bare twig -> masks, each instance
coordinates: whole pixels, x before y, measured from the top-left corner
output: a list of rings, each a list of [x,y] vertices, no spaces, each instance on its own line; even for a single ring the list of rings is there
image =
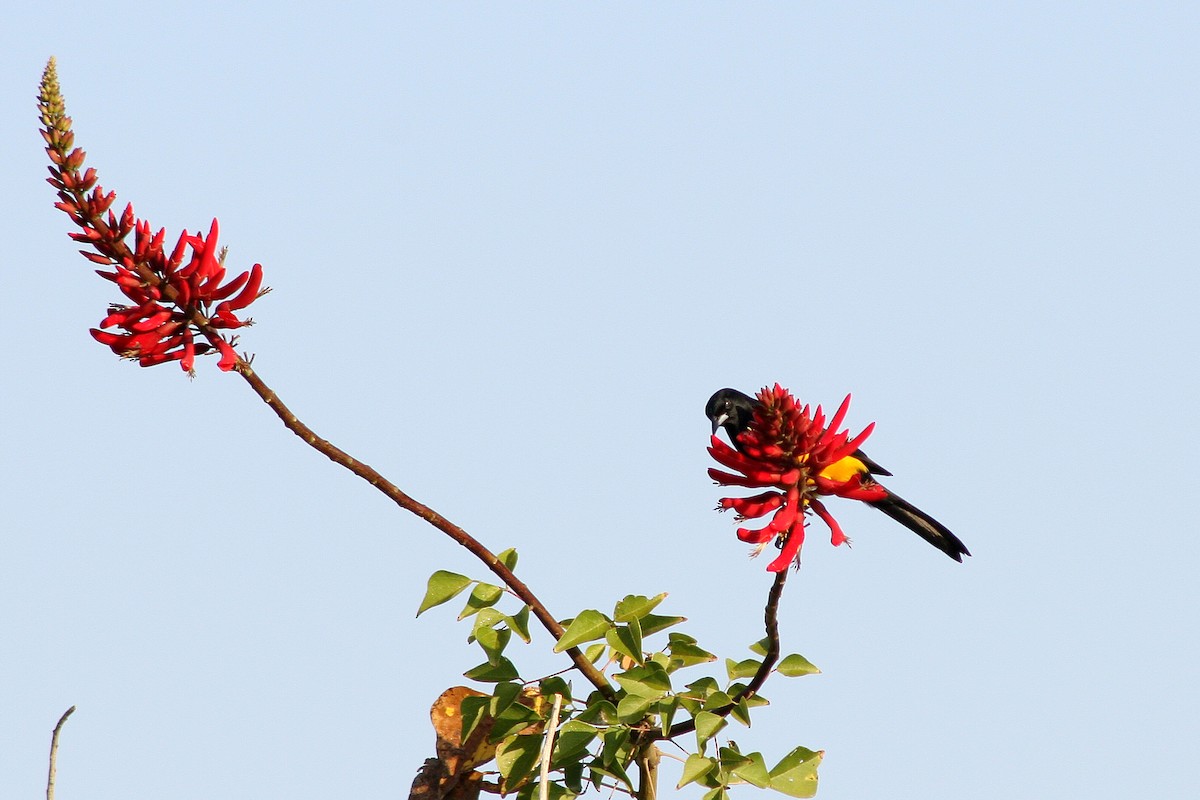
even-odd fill
[[[76,710],[76,706],[73,705],[61,716],[53,730],[49,756],[49,766],[46,793],[47,800],[54,800],[56,776],[56,764],[58,744],[60,732],[66,720]]]
[[[472,536],[434,510],[406,494],[371,467],[357,460],[328,441],[319,437],[292,412],[265,383],[247,361],[239,360],[236,369],[252,388],[280,419],[284,425],[308,445],[369,483],[403,509],[416,515],[449,537],[477,557],[513,591],[530,609],[543,626],[557,641],[565,631],[545,606],[521,580],[494,554]],[[582,674],[609,699],[615,701],[615,692],[603,675],[578,649],[573,647],[565,651]]]
[[[546,727],[543,748],[541,755],[540,782],[539,787],[540,800],[549,800],[549,775],[552,749],[559,721],[559,717],[562,703],[562,695],[557,693],[554,696],[554,701],[550,719]]]

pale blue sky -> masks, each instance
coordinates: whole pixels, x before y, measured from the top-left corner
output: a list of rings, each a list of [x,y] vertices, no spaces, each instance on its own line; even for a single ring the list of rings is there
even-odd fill
[[[56,54],[69,110],[100,179],[157,226],[203,228],[217,215],[234,265],[263,262],[271,287],[243,341],[264,378],[317,430],[493,546],[521,550],[519,573],[559,616],[660,590],[705,646],[736,657],[760,635],[766,561],[748,562],[707,476],[705,400],[715,388],[779,382],[827,406],[854,392],[849,426],[878,422],[867,452],[897,474],[889,485],[952,527],[976,556],[959,566],[871,509],[835,508],[855,547],[833,550],[818,523],[782,604],[783,644],[824,668],[824,675],[767,684],[772,705],[733,738],[774,761],[796,743],[827,750],[819,798],[1191,797],[1200,714],[1196,698],[1196,409],[1199,11],[1188,3],[860,4],[113,4],[50,11],[30,5],[9,11],[0,38],[0,180],[7,254],[0,276],[0,372],[0,798],[41,793],[49,732],[61,711],[77,703],[60,752],[59,799],[397,796],[432,749],[428,703],[481,658],[446,609],[413,619],[428,573],[443,568],[485,576],[464,552],[298,442],[239,381],[204,361],[193,383],[173,367],[142,370],[119,362],[87,335],[116,294],[77,255],[45,177],[33,97],[45,58]],[[529,676],[553,669],[544,635],[521,658]]]

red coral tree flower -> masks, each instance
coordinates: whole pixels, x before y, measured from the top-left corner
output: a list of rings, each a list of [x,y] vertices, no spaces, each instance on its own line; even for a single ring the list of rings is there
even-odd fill
[[[262,287],[263,270],[259,264],[225,282],[224,252],[218,249],[218,222],[214,218],[207,236],[183,232],[169,255],[164,251],[165,229],[153,234],[149,223],[135,217],[132,205],[126,205],[119,218],[112,209],[116,196],[98,185],[95,168],[82,169],[87,154],[74,145],[71,117],[66,116],[53,58],[43,76],[39,97],[43,136],[51,162],[49,183],[59,192],[56,207],[66,213],[82,230],[69,236],[92,249],[79,251],[90,261],[108,268],[96,272],[115,284],[130,304],[113,304],[92,336],[117,354],[146,367],[177,360],[185,372],[194,374],[194,356],[213,351],[220,353],[218,367],[225,372],[236,368],[240,360],[234,349],[238,338],[220,333],[253,324],[237,314],[270,290]],[[135,233],[133,248],[125,242],[130,233]]]
[[[708,451],[716,461],[734,472],[710,468],[707,473],[720,485],[768,489],[750,497],[720,499],[719,510],[734,509],[739,521],[773,515],[762,529],[738,528],[737,535],[740,540],[757,545],[755,556],[774,538],[782,552],[766,567],[771,572],[781,572],[798,561],[810,509],[830,527],[834,547],[849,540],[818,497],[832,495],[867,501],[880,500],[886,492],[872,482],[863,483],[863,474],[838,464],[856,451],[873,431],[874,422],[852,439],[847,431],[837,431],[848,411],[851,398],[848,394],[827,425],[822,407],[801,406],[791,393],[777,384],[758,393],[752,420],[747,428],[736,436],[736,449],[713,435]]]

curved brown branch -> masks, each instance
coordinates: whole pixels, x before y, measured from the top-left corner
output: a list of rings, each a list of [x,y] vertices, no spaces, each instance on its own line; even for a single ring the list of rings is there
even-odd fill
[[[119,218],[109,210],[115,199],[115,193],[104,193],[96,182],[95,169],[80,173],[86,155],[82,149],[74,147],[74,136],[59,87],[55,62],[52,57],[44,72],[39,94],[39,107],[48,154],[52,160],[50,184],[58,190],[59,204],[86,233],[72,235],[98,250],[102,257],[96,263],[121,263],[136,273],[145,286],[153,288],[178,306],[178,292],[129,247],[125,239],[135,226],[132,205]],[[286,407],[243,358],[238,359],[234,367],[283,422],[286,427],[315,449],[368,482],[405,510],[416,515],[447,535],[478,558],[530,607],[535,616],[557,641],[563,635],[563,629],[536,596],[489,550],[459,527],[400,490],[376,471],[315,434]],[[565,651],[583,675],[610,700],[615,700],[615,692],[602,673],[591,664],[576,647]],[[195,306],[189,312],[187,322],[214,342],[222,335]]]
[[[427,506],[406,494],[371,467],[357,460],[330,442],[319,437],[306,425],[295,416],[245,360],[241,360],[235,368],[252,388],[280,419],[286,427],[307,444],[334,462],[366,481],[402,508],[414,514],[448,536],[479,559],[532,610],[533,614],[557,641],[565,631],[545,606],[521,580],[494,554],[467,532]],[[610,700],[615,698],[615,693],[603,674],[574,646],[565,651],[582,674]]]
[[[74,713],[77,708],[73,705],[62,715],[53,730],[49,758],[49,765],[46,794],[47,800],[54,800],[56,776],[56,761],[59,737],[62,727],[69,716]]]
[[[778,628],[778,607],[789,570],[783,570],[777,573],[769,593],[764,611],[764,616],[767,644],[767,651],[759,668],[749,684],[734,696],[731,703],[712,712],[719,716],[727,716],[739,702],[757,693],[765,682],[778,660],[780,652],[780,640]],[[696,724],[694,719],[688,719],[673,726],[664,734],[658,734],[654,739],[671,739],[695,730]]]

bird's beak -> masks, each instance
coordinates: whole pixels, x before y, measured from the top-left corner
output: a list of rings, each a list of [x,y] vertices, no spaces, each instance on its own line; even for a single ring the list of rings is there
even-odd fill
[[[712,434],[716,435],[717,431],[729,418],[729,414],[722,414],[713,420],[712,430]]]

